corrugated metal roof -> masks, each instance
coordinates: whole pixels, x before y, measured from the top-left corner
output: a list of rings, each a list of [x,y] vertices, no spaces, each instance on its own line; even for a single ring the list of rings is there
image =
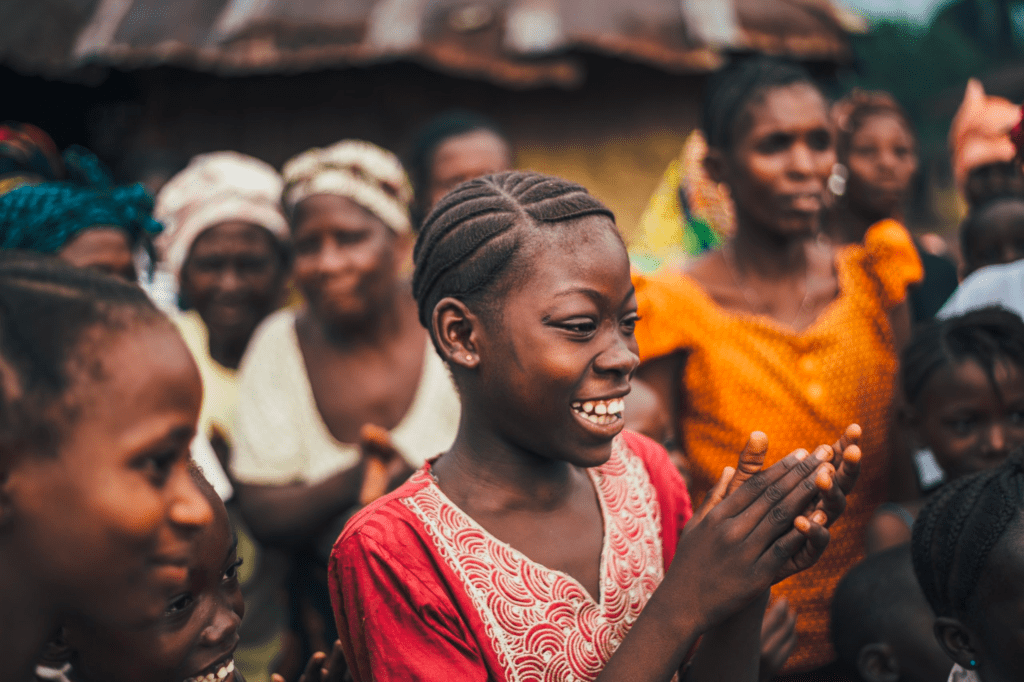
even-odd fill
[[[850,18],[826,0],[483,0],[17,0],[0,7],[0,60],[23,71],[70,79],[89,65],[134,69],[167,64],[228,75],[282,73],[410,60],[453,74],[489,80],[505,86],[576,85],[584,76],[578,54],[598,53],[643,63],[672,72],[704,72],[718,67],[726,50],[758,50],[810,60],[841,61],[847,59]]]

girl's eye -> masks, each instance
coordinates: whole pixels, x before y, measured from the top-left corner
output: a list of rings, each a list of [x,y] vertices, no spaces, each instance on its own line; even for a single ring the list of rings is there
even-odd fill
[[[970,419],[958,419],[950,422],[950,426],[953,432],[959,435],[964,435],[969,434],[972,430],[974,425],[974,421]]]
[[[168,450],[162,452],[146,455],[138,459],[136,465],[138,469],[156,485],[162,485],[170,475],[171,471],[178,460],[180,454],[178,450]]]
[[[562,324],[563,328],[577,335],[586,335],[596,331],[596,324],[590,320],[573,320]]]
[[[1020,425],[1024,424],[1024,412],[1020,411],[1015,411],[1010,414],[1010,420],[1012,424],[1016,425]]]
[[[626,318],[621,322],[621,326],[624,332],[631,335],[634,334],[636,325],[640,318],[635,314]]]
[[[239,558],[234,562],[232,563],[224,573],[224,580],[228,582],[236,581],[238,578],[238,570],[243,563],[243,558]]]
[[[170,601],[165,611],[165,615],[173,616],[182,612],[190,608],[194,601],[191,594],[186,593],[176,597]]]

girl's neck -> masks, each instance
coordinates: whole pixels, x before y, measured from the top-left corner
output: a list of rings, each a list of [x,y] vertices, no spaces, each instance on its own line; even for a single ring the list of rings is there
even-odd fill
[[[33,679],[33,672],[39,656],[48,639],[54,632],[58,617],[39,605],[42,601],[32,589],[24,589],[24,577],[18,575],[18,571],[10,571],[7,566],[0,566],[0,621],[3,625],[0,641],[0,682],[22,682]]]
[[[900,220],[900,215],[888,216],[881,216],[858,209],[850,204],[848,200],[842,199],[829,214],[825,224],[825,232],[832,242],[838,245],[854,244],[862,242],[867,231],[874,224],[888,217]]]
[[[209,338],[208,345],[211,358],[224,367],[231,369],[237,369],[243,356],[249,340],[251,336],[244,339],[230,338],[222,338],[211,332]]]
[[[736,232],[729,245],[737,267],[745,275],[753,274],[761,279],[774,281],[796,277],[805,278],[808,270],[807,248],[817,237],[813,234],[803,234],[792,236],[774,234],[762,229],[745,227],[743,223],[738,221]]]
[[[359,323],[354,324],[350,321],[329,321],[309,316],[323,342],[340,350],[353,350],[361,348],[374,348],[379,349],[389,347],[398,339],[403,337],[410,327],[419,328],[416,306],[407,285],[402,283],[374,310]]]
[[[529,452],[501,438],[495,433],[466,426],[478,422],[463,409],[458,435],[451,449],[433,464],[432,470],[443,492],[472,517],[474,509],[485,513],[499,513],[507,511],[548,511],[562,505],[570,495],[582,471],[568,463]]]

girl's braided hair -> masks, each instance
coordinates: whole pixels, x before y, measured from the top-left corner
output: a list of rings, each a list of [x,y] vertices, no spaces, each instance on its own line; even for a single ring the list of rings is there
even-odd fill
[[[1024,508],[1024,450],[1017,450],[1001,466],[947,483],[935,493],[913,526],[912,539],[912,556],[915,573],[926,598],[937,616],[963,618],[970,615],[974,606],[971,601],[993,550]]]
[[[903,353],[901,363],[902,384],[907,404],[915,404],[933,376],[942,369],[955,366],[967,360],[977,362],[985,372],[993,386],[997,386],[994,374],[998,362],[1010,362],[1024,372],[1024,320],[1014,313],[1003,308],[992,306],[968,312],[962,315],[929,322],[916,331],[912,340]]]
[[[75,384],[75,371],[97,371],[94,358],[86,357],[85,346],[89,332],[97,328],[121,329],[138,320],[156,321],[165,319],[141,289],[116,278],[72,267],[54,258],[23,252],[0,252],[0,464],[9,464],[14,456],[21,452],[53,453],[74,410],[68,397]]]
[[[526,267],[509,267],[534,230],[550,229],[573,219],[598,215],[614,221],[612,212],[580,185],[558,178],[537,173],[512,171],[478,178],[461,184],[440,200],[424,223],[414,249],[415,272],[413,278],[413,294],[418,303],[420,322],[429,330],[434,307],[444,297],[453,297],[468,303],[487,302],[480,312],[497,309],[497,300],[513,283],[505,274],[515,270],[521,277]]]

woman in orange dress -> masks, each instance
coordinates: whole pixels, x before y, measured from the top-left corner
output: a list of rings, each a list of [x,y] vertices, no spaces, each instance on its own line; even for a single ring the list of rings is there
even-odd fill
[[[850,497],[846,515],[834,528],[831,545],[817,566],[774,587],[774,597],[785,597],[797,613],[797,644],[782,673],[809,672],[834,660],[828,636],[828,604],[837,581],[863,554],[863,531],[877,504],[887,499],[887,438],[896,377],[898,340],[909,327],[905,287],[921,278],[921,265],[909,235],[900,224],[886,220],[868,230],[863,243],[834,249],[817,237],[826,181],[836,159],[826,101],[805,71],[793,65],[763,57],[736,63],[717,75],[705,96],[704,129],[710,147],[705,164],[712,178],[728,187],[735,206],[736,231],[729,243],[694,262],[686,272],[672,271],[635,279],[641,320],[635,328],[643,362],[639,374],[672,410],[697,499],[706,493],[754,428],[767,432],[770,444],[766,465],[776,462],[800,443],[817,441],[855,421],[864,428],[861,486]]]

